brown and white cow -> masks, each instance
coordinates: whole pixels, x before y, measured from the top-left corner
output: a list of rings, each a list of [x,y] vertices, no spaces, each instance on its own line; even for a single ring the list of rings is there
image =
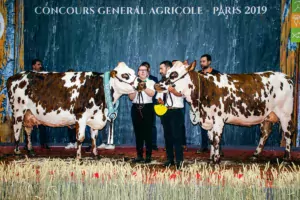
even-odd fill
[[[261,128],[261,135],[259,144],[253,157],[256,157],[260,154],[271,131],[271,125],[279,120],[283,129],[286,142],[285,159],[290,159],[291,141],[291,136],[293,132],[292,114],[293,110],[293,82],[285,74],[278,72],[265,72],[249,74],[220,74],[214,75],[208,74],[204,75],[195,71],[196,60],[189,66],[177,61],[171,69],[167,73],[166,80],[155,85],[155,89],[159,92],[166,92],[168,85],[173,85],[178,92],[182,93],[191,106],[190,116],[193,123],[198,124],[208,131],[209,138],[211,142],[211,148],[210,157],[215,163],[220,161],[219,148],[219,144],[223,128],[225,123],[230,124],[244,126],[250,126],[260,124]]]
[[[8,79],[7,84],[9,100],[13,113],[13,126],[16,144],[15,152],[20,154],[19,147],[19,138],[23,123],[28,137],[28,149],[32,150],[30,135],[33,127],[41,124],[52,127],[59,127],[73,125],[75,124],[78,145],[77,158],[81,158],[81,148],[84,138],[86,125],[91,126],[92,149],[95,156],[97,155],[96,145],[96,141],[98,130],[103,128],[106,125],[108,112],[105,100],[103,81],[103,74],[92,72],[67,72],[63,73],[51,72],[36,72],[28,71],[14,75]],[[134,92],[133,84],[136,79],[135,72],[124,63],[122,61],[110,74],[110,87],[113,104],[119,99],[121,95]]]

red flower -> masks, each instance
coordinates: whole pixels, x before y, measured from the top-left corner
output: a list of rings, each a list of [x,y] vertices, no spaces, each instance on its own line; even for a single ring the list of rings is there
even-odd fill
[[[223,178],[222,177],[219,173],[218,175],[218,178],[219,180]]]
[[[196,175],[196,179],[199,180],[201,180],[201,176],[198,172]]]
[[[54,171],[52,170],[48,172],[52,175],[54,175]]]
[[[99,178],[99,173],[97,172],[98,173],[94,173],[94,177],[97,178]]]
[[[135,172],[133,172],[132,175],[135,176],[138,174]]]
[[[266,187],[271,188],[273,183],[271,180],[266,180]]]
[[[72,178],[74,176],[74,172],[71,172],[70,176],[71,175]]]
[[[36,174],[39,174],[40,172],[37,168],[36,170]]]
[[[239,179],[241,179],[243,176],[243,174],[234,174],[234,178],[235,177]]]
[[[243,174],[238,174],[238,178],[241,179],[243,176]]]
[[[176,175],[174,172],[172,175],[171,173],[170,179],[174,179],[175,181]]]
[[[158,172],[154,171],[153,176],[154,177],[156,177],[157,173]]]

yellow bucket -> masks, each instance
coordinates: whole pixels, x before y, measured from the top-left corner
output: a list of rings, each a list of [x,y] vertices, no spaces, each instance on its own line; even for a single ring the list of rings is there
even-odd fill
[[[161,104],[158,104],[154,106],[155,113],[159,116],[160,116],[164,115],[167,111],[168,110],[167,107]]]

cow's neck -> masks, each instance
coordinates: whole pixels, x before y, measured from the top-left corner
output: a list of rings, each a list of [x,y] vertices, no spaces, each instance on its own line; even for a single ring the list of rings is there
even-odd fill
[[[110,79],[110,89],[112,97],[112,101],[114,105],[115,104],[117,100],[121,97],[122,94],[118,93],[117,91],[118,91],[115,85],[115,83],[114,79]]]
[[[199,88],[201,85],[201,77],[199,80],[199,76],[198,72],[194,71],[190,71],[186,77],[187,82],[188,86],[188,89],[184,91],[184,96],[186,97],[186,101],[191,105],[192,109],[195,109],[199,107],[200,101],[200,95],[199,93],[201,88]]]

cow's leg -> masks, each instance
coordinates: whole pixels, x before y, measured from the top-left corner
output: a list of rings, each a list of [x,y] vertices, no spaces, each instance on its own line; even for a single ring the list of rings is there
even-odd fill
[[[82,144],[85,138],[85,133],[86,123],[85,121],[81,119],[82,120],[80,120],[75,124],[76,130],[77,147],[77,159],[81,159],[81,152]]]
[[[34,151],[32,146],[31,137],[31,133],[33,129],[34,128],[26,127],[25,126],[25,131],[27,135],[27,148],[30,155],[34,155]]]
[[[98,130],[97,130],[90,128],[91,137],[92,141],[92,151],[95,157],[97,157],[98,153],[97,154],[96,141],[98,134]]]
[[[214,153],[213,138],[213,132],[212,131],[208,131],[207,133],[208,135],[210,146],[210,160],[214,159],[213,158]]]
[[[269,136],[271,132],[272,128],[272,123],[268,121],[265,121],[261,123],[260,128],[261,132],[260,136],[260,140],[255,152],[252,158],[255,159],[259,156],[263,149],[267,139],[268,139]]]
[[[14,150],[15,154],[21,154],[21,151],[19,149],[19,144],[20,134],[22,130],[22,126],[23,118],[24,118],[22,113],[17,113],[21,115],[14,115],[18,117],[13,117],[13,127],[15,139],[15,148]]]
[[[286,145],[284,157],[285,160],[290,160],[291,158],[291,140],[292,134],[294,130],[294,125],[292,119],[292,117],[282,116],[284,117],[279,117],[280,119],[281,126],[284,133],[284,136],[286,141]]]
[[[220,146],[219,146],[223,129],[224,125],[224,123],[222,119],[216,119],[216,121],[212,129],[208,131],[209,138],[211,142],[211,158],[213,161],[213,163],[219,163],[220,161]]]

